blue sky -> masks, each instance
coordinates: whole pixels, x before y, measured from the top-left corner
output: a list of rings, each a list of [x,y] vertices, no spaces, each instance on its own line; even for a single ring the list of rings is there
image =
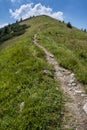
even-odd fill
[[[11,23],[16,21],[16,20],[21,18],[22,17],[24,19],[31,16],[36,15],[38,15],[45,14],[57,19],[66,21],[66,22],[70,21],[72,24],[73,25],[79,28],[86,28],[87,30],[87,14],[86,16],[87,10],[87,0],[0,0],[0,27],[7,24],[7,23]]]

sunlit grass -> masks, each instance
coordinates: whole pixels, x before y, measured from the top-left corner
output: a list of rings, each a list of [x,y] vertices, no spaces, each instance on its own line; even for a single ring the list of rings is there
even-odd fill
[[[32,44],[32,38],[28,38],[30,39],[25,39],[22,41],[20,41],[21,39],[17,42],[4,47],[0,53],[0,129],[3,130],[50,130],[55,129],[60,130],[62,126],[62,121],[63,101],[63,96],[60,90],[60,84],[54,80],[54,71],[53,67],[46,62],[45,54],[39,49]],[[50,74],[48,75],[44,74],[44,70],[49,70]],[[20,108],[21,104],[25,104],[24,105],[22,109]]]

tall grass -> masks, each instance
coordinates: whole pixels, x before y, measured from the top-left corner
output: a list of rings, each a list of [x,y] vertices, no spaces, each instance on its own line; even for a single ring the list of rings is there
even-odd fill
[[[0,130],[48,130],[52,130],[57,129],[55,130],[60,130],[62,126],[62,121],[63,101],[63,96],[60,90],[60,84],[54,80],[54,72],[53,67],[46,62],[44,53],[39,49],[33,45],[31,39],[27,40],[26,38],[24,41],[21,41],[14,44],[4,49],[0,52]],[[49,70],[50,74],[48,75],[44,74],[44,70]],[[20,108],[21,104],[25,104],[24,105],[22,109]]]

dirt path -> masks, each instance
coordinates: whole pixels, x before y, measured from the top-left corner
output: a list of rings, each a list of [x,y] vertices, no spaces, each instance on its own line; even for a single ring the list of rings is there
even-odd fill
[[[73,73],[68,70],[61,67],[60,67],[53,54],[52,54],[46,50],[43,46],[38,44],[37,39],[37,34],[35,34],[34,37],[34,39],[33,43],[38,47],[43,50],[46,56],[46,58],[48,62],[49,63],[53,65],[55,70],[55,78],[56,80],[60,80],[62,88],[66,96],[67,94],[70,99],[71,100],[67,100],[65,104],[65,105],[67,109],[67,111],[65,115],[67,119],[66,120],[68,121],[65,121],[65,128],[64,130],[70,127],[74,127],[75,130],[87,130],[87,95],[84,90],[82,85],[76,80],[74,73]]]

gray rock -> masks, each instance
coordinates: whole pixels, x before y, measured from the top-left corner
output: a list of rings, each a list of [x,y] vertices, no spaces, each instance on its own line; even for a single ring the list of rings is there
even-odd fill
[[[68,82],[72,84],[73,83],[75,83],[74,79],[72,79]]]
[[[72,91],[72,88],[69,88],[69,91]]]
[[[63,77],[63,74],[60,72],[56,72],[56,76],[59,77]]]
[[[76,75],[73,73],[72,72],[70,76],[73,77]]]
[[[85,94],[81,94],[82,98],[83,97],[87,96]]]
[[[81,94],[82,92],[83,91],[75,90],[75,93]]]
[[[51,75],[51,72],[48,70],[44,70],[43,73],[47,75]]]
[[[20,111],[21,113],[23,109],[25,104],[23,101],[20,105]]]
[[[69,85],[67,86],[72,87],[72,84],[70,83],[67,84]]]
[[[73,81],[72,86],[76,86],[76,82],[74,82]]]
[[[87,114],[87,102],[83,107],[84,112]]]
[[[52,58],[54,58],[54,55],[50,54],[49,56]]]
[[[67,70],[63,68],[59,68],[59,71],[66,72]]]

